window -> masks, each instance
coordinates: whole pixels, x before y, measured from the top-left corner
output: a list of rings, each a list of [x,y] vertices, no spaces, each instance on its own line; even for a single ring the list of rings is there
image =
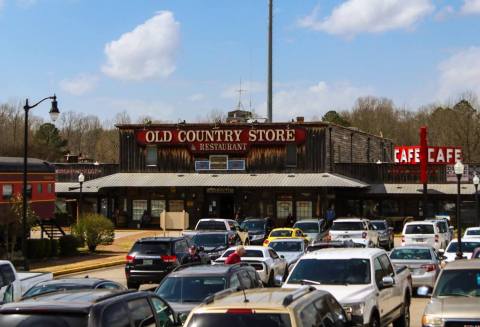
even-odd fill
[[[9,264],[5,264],[1,266],[0,267],[0,276],[1,280],[0,283],[0,287],[6,286],[10,284],[15,281],[15,275],[12,269]]]
[[[269,251],[270,257],[274,259],[278,259],[279,258],[278,254],[274,251],[270,249],[267,251]]]
[[[146,166],[157,166],[157,147],[155,146],[147,146],[146,149]]]
[[[233,274],[230,278],[230,288],[234,288],[235,289],[239,287],[240,287],[240,282],[237,274]]]
[[[126,310],[122,302],[120,302],[111,305],[104,310],[102,320],[104,326],[115,327],[130,327],[130,321]]]
[[[187,253],[188,249],[188,248],[187,244],[185,240],[180,240],[182,241],[177,241],[175,244],[175,254],[183,253]]]
[[[299,315],[303,326],[321,327],[321,318],[319,313],[313,303],[311,303],[305,307],[301,310]]]
[[[27,198],[31,198],[32,194],[32,186],[31,184],[27,184]]]
[[[47,191],[48,193],[52,193],[53,191],[53,184],[47,184]]]
[[[160,326],[173,326],[173,313],[166,303],[159,298],[155,297],[151,298],[155,313]]]
[[[393,277],[394,275],[394,271],[390,261],[389,260],[386,254],[379,256],[380,262],[384,270],[386,276],[390,276]]]
[[[210,157],[210,170],[227,170],[228,166],[228,156],[222,155],[213,155],[211,156]]]
[[[11,184],[4,184],[2,188],[3,199],[10,199],[12,197],[13,193],[13,185]]]
[[[108,215],[108,199],[106,198],[101,198],[100,205],[100,211],[101,215],[105,216],[106,218]],[[143,212],[142,213],[143,215]]]
[[[384,276],[384,272],[381,264],[379,260],[379,258],[375,258],[374,261],[374,266],[375,280],[378,288],[381,289],[382,285],[382,280]]]
[[[42,193],[43,189],[43,185],[40,183],[38,184],[37,185],[37,193]]]
[[[109,282],[105,283],[104,283],[98,286],[97,289],[111,289],[116,290],[120,289],[120,286],[117,284]]]
[[[291,201],[286,201],[280,200],[282,201],[277,201],[277,217],[280,219],[285,219],[289,216],[288,215],[292,213],[293,206],[293,202]]]
[[[294,143],[290,143],[292,144],[287,144],[286,149],[286,166],[289,167],[297,167],[297,145]]]
[[[148,298],[140,298],[130,301],[128,301],[127,304],[129,311],[135,327],[146,326],[141,323],[147,320],[153,318],[153,312],[151,307],[147,299]],[[151,325],[155,327],[155,324]]]
[[[132,211],[132,220],[136,221],[140,221],[142,216],[147,209],[148,208],[147,204],[147,200],[133,200],[132,203],[133,208]]]
[[[166,210],[166,201],[164,200],[151,200],[151,216],[154,217],[160,217],[160,214],[164,211]]]
[[[172,212],[182,212],[184,209],[184,201],[182,200],[170,200],[169,203],[169,211]]]
[[[243,287],[249,289],[254,287],[251,279],[247,271],[243,270],[244,271],[240,271],[239,273],[241,281]]]
[[[296,213],[297,219],[307,219],[312,218],[312,202],[310,201],[297,201],[296,204]]]

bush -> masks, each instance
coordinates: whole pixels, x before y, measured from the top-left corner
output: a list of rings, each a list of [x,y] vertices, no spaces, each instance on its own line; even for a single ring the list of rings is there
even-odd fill
[[[42,239],[27,239],[27,256],[31,259],[41,259],[56,256],[58,255],[58,240]]]
[[[65,235],[59,238],[59,248],[60,256],[69,256],[74,255],[78,253],[78,248],[80,245],[80,243],[77,237],[73,235]]]
[[[108,245],[113,243],[114,239],[114,226],[112,222],[107,218],[101,215],[97,214],[88,214],[78,220],[80,221],[72,227],[72,233],[88,246],[88,248],[91,252],[95,251],[96,247],[99,245]]]
[[[59,240],[55,239],[51,239],[53,240],[50,240],[50,257],[57,257],[59,254]]]

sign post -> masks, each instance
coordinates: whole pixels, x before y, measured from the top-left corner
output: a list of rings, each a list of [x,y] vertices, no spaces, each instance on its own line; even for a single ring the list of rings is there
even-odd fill
[[[423,185],[423,192],[422,215],[425,220],[427,213],[428,189],[428,154],[427,131],[427,127],[423,125],[420,129],[420,167],[421,165],[420,174],[420,180]]]

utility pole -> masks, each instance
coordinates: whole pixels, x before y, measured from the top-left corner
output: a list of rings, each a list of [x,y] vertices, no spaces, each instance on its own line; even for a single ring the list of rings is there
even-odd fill
[[[268,117],[268,121],[271,122],[273,121],[272,100],[272,49],[273,27],[273,0],[268,0],[269,8],[268,34],[268,78],[267,76],[268,82],[268,90],[267,101]]]

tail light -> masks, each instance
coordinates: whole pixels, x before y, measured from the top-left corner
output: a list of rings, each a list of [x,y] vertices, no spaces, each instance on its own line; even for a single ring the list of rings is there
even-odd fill
[[[362,238],[365,239],[367,238],[367,232],[363,232],[362,234]]]
[[[255,312],[255,310],[254,309],[232,308],[233,309],[228,309],[226,313],[229,314],[254,314]]]
[[[438,243],[439,241],[439,235],[435,235],[435,243]]]
[[[401,241],[403,243],[405,243],[405,236],[402,236]]]
[[[427,272],[431,272],[436,270],[436,266],[433,264],[425,264],[427,265],[422,265],[421,268],[425,270]]]
[[[271,242],[267,239],[265,240],[264,240],[263,244],[266,245],[267,245]]]
[[[127,263],[133,263],[133,262],[135,258],[135,256],[129,255],[127,255],[126,258]]]
[[[166,263],[171,263],[176,262],[177,258],[175,255],[164,255],[166,256],[161,256],[161,259]]]
[[[331,234],[329,234],[325,237],[326,241],[331,241],[332,239],[332,238]]]

